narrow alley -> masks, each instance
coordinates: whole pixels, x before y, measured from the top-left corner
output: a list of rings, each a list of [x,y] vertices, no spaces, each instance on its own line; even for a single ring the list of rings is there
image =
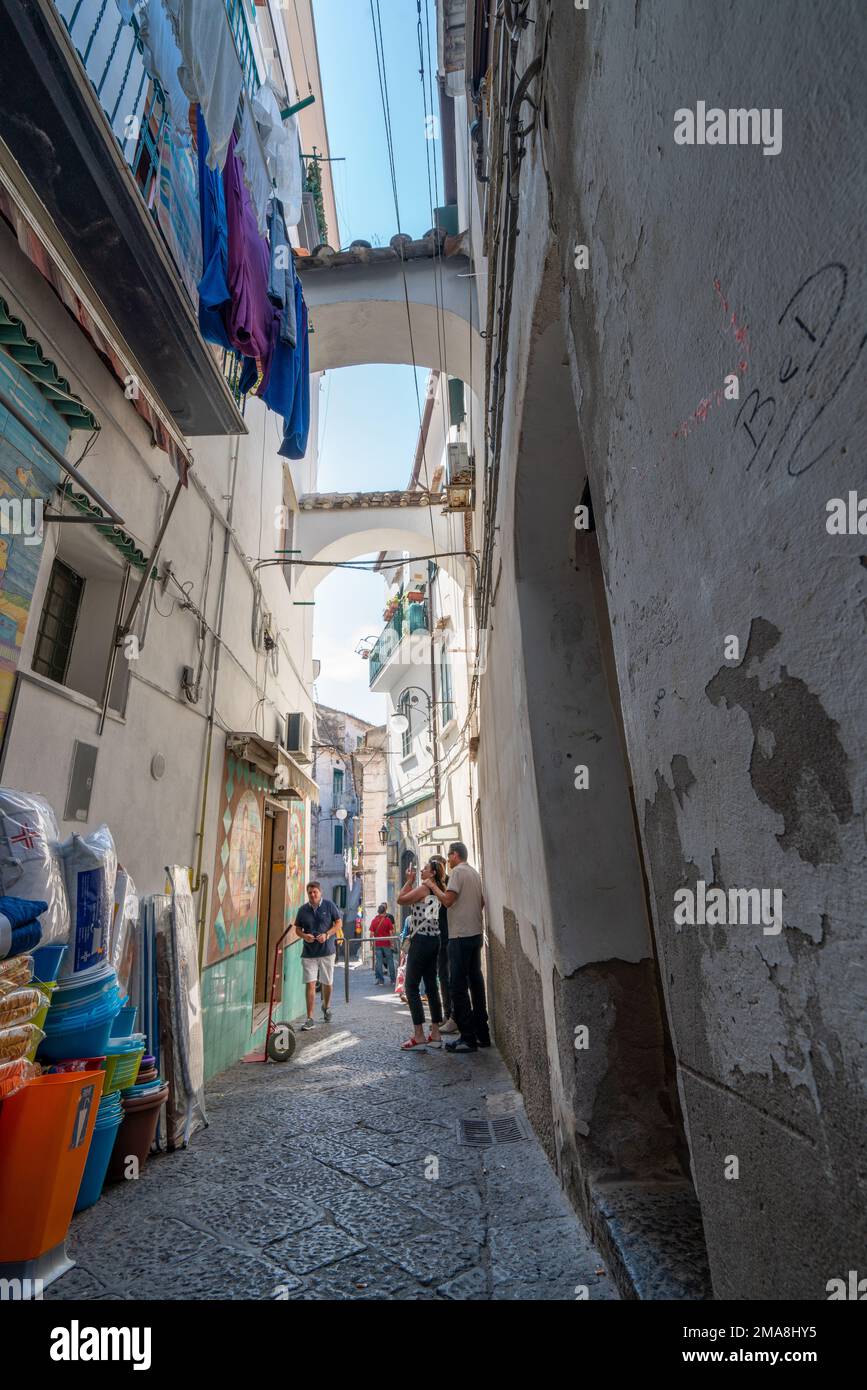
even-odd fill
[[[467,1299],[542,1300],[611,1299],[617,1296],[526,1119],[522,1102],[494,1048],[466,1058],[435,1052],[404,1056],[396,1048],[409,1015],[392,991],[376,989],[370,968],[352,965],[350,1006],[343,1004],[342,968],[336,970],[334,1021],[299,1035],[298,1052],[287,1064],[239,1063],[213,1080],[206,1093],[209,1128],[195,1135],[188,1150],[153,1158],[137,1181],[108,1188],[100,1203],[74,1220],[68,1244],[77,1268],[44,1292],[47,1299]],[[463,1121],[502,1122],[521,1137],[485,1146],[460,1142]]]
[[[165,1375],[176,1340],[219,1359],[220,1302],[249,1303],[250,1346],[285,1349],[281,1301],[477,1304],[594,1304],[595,1339],[661,1375],[693,1358],[692,1338],[726,1341],[710,1360],[829,1363],[844,1344],[834,1303],[867,1301],[867,726],[864,669],[867,548],[867,3],[863,0],[0,0],[0,1292],[44,1362],[123,1361]]]

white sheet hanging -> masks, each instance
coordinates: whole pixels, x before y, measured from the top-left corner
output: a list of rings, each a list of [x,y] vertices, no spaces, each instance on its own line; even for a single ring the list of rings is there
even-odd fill
[[[189,115],[189,99],[180,83],[179,70],[183,61],[172,26],[162,0],[144,0],[137,10],[139,32],[143,47],[143,60],[146,71],[158,79],[166,95],[173,127],[181,142],[187,144],[190,138]]]
[[[235,154],[242,163],[243,175],[256,216],[260,234],[265,235],[267,227],[267,206],[271,191],[271,182],[256,122],[249,101],[245,101],[241,124],[241,134],[235,148]]]
[[[261,134],[268,168],[277,196],[283,204],[286,226],[295,226],[300,221],[302,181],[296,117],[292,117],[284,124],[280,117],[280,103],[271,83],[266,81],[253,99],[253,109]]]
[[[210,143],[207,163],[213,169],[223,168],[242,89],[242,71],[223,0],[163,0],[182,54],[183,63],[179,74],[181,84],[190,101],[198,101],[202,109]]]

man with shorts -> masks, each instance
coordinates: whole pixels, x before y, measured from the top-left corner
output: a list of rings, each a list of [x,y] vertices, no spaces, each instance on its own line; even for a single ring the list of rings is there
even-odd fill
[[[338,934],[343,926],[340,912],[333,902],[322,897],[319,881],[311,881],[306,887],[308,902],[299,909],[294,925],[304,943],[302,947],[302,965],[306,996],[307,1017],[301,1029],[306,1031],[313,1028],[316,985],[317,979],[321,986],[323,1020],[331,1022],[331,1003]]]

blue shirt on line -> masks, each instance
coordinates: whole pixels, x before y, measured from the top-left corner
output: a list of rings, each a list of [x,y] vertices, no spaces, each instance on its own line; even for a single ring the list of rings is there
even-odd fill
[[[332,901],[323,898],[315,909],[308,901],[299,909],[295,921],[295,926],[299,933],[307,933],[317,935],[326,933],[341,917],[340,911]],[[302,946],[302,957],[319,957],[336,954],[337,946],[336,936],[331,935],[326,942],[304,942]]]

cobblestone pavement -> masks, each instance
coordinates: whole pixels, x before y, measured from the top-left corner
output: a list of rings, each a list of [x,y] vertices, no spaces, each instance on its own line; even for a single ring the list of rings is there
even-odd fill
[[[78,1265],[45,1291],[53,1299],[427,1299],[540,1300],[611,1299],[618,1297],[526,1120],[520,1097],[495,1049],[460,1057],[437,1051],[402,1055],[397,1046],[410,1032],[408,1011],[387,988],[376,989],[370,969],[351,967],[352,1003],[343,1004],[343,970],[336,970],[334,1022],[300,1034],[298,1052],[286,1065],[238,1064],[208,1083],[208,1129],[193,1136],[189,1150],[152,1157],[138,1180],[108,1188],[95,1207],[74,1219],[67,1247]],[[459,1141],[458,1121],[516,1115],[528,1138],[476,1148]]]

